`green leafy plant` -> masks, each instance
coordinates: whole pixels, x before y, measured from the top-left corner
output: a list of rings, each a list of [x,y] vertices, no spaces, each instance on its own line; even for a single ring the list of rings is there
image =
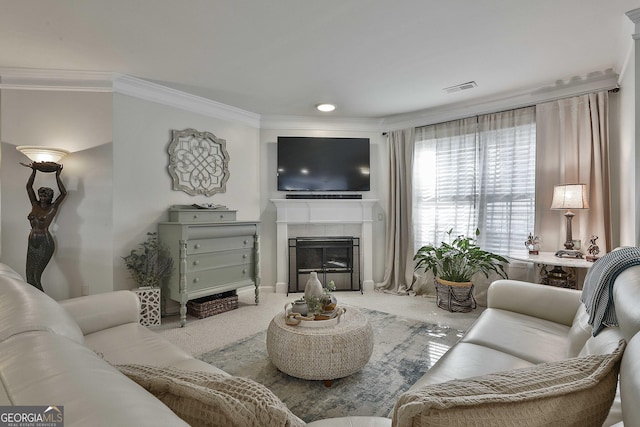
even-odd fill
[[[336,287],[335,283],[332,279],[323,289],[325,295],[331,295],[331,292],[335,291]]]
[[[323,303],[320,297],[319,297],[315,295],[311,295],[307,297],[305,297],[305,300],[307,304],[309,314],[314,315],[318,314],[322,312]]]
[[[138,249],[132,250],[130,254],[123,258],[126,266],[132,277],[140,287],[159,287],[162,280],[170,275],[174,268],[173,261],[167,248],[157,240],[157,233],[147,233],[148,239],[140,244]]]
[[[433,273],[434,277],[453,282],[470,282],[473,275],[479,272],[488,278],[490,273],[494,272],[503,278],[508,278],[503,265],[510,261],[501,256],[481,249],[476,243],[476,239],[460,235],[449,243],[441,242],[441,246],[426,245],[420,248],[414,256],[416,270],[422,268]],[[452,229],[447,232],[450,241],[451,239]],[[476,238],[480,233],[479,229],[475,230]]]

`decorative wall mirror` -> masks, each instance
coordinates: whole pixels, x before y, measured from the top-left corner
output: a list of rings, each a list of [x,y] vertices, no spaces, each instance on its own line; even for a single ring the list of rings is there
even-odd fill
[[[173,190],[182,191],[191,195],[200,195],[211,196],[217,193],[226,192],[226,183],[229,177],[229,172],[228,168],[229,156],[226,150],[226,141],[217,137],[209,132],[199,132],[194,129],[186,129],[181,131],[172,129],[172,138],[168,148],[169,158],[168,170],[173,180]]]

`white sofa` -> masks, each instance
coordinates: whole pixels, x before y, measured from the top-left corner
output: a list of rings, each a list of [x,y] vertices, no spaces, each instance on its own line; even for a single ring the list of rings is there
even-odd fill
[[[443,355],[408,392],[452,380],[469,378],[561,360],[584,355],[609,353],[616,348],[621,338],[628,342],[620,366],[619,389],[604,425],[632,427],[640,426],[640,332],[640,265],[624,270],[615,280],[613,294],[619,326],[606,329],[593,338],[585,307],[580,301],[580,291],[552,287],[512,280],[499,280],[491,284],[488,290],[488,306],[461,340]],[[391,418],[353,417],[318,421],[307,425],[311,427],[364,426],[392,426]],[[503,420],[502,425],[511,425]]]
[[[0,405],[64,405],[64,426],[188,426],[159,400],[125,376],[110,364],[128,364],[134,363],[224,373],[218,369],[194,358],[138,323],[139,301],[134,292],[122,291],[72,299],[59,303],[27,283],[16,273],[5,265],[0,265]]]
[[[133,292],[122,291],[72,299],[58,303],[22,280],[14,271],[0,263],[0,405],[64,405],[66,426],[180,426],[187,425],[159,400],[111,365],[137,364],[225,374],[220,370],[189,355],[138,323],[139,301]],[[620,325],[592,339],[579,298],[579,292],[508,280],[496,281],[489,289],[489,306],[462,340],[446,353],[412,388],[419,389],[426,385],[557,360],[581,353],[611,352],[620,337],[627,339],[628,345],[621,364],[620,399],[613,405],[611,423],[623,417],[625,426],[640,426],[640,343],[640,266],[628,269],[617,278],[614,297]],[[308,426],[391,426],[392,419],[379,417],[348,417],[315,421]]]

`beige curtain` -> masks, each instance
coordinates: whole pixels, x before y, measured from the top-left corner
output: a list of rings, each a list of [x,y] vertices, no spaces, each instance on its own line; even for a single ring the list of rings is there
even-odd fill
[[[413,279],[413,244],[412,221],[412,188],[413,155],[415,135],[415,129],[410,129],[388,132],[389,184],[389,190],[387,210],[388,219],[386,232],[387,238],[384,280],[376,285],[376,289],[394,293],[404,293],[411,288]]]
[[[555,251],[564,247],[565,225],[564,211],[550,210],[553,188],[554,184],[575,183],[588,184],[590,209],[574,211],[575,215],[572,224],[573,240],[581,240],[581,249],[585,252],[592,234],[598,236],[597,244],[603,252],[611,250],[611,228],[610,195],[608,101],[608,92],[599,92],[591,94],[541,104],[536,107],[537,137],[536,198],[536,225],[535,232],[542,237],[542,251]]]

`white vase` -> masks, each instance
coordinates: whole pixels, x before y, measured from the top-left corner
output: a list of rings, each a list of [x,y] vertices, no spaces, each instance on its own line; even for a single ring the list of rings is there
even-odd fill
[[[311,296],[315,296],[320,297],[324,294],[322,285],[317,276],[317,272],[311,272],[310,277],[307,282],[305,288],[305,299],[307,299]]]

